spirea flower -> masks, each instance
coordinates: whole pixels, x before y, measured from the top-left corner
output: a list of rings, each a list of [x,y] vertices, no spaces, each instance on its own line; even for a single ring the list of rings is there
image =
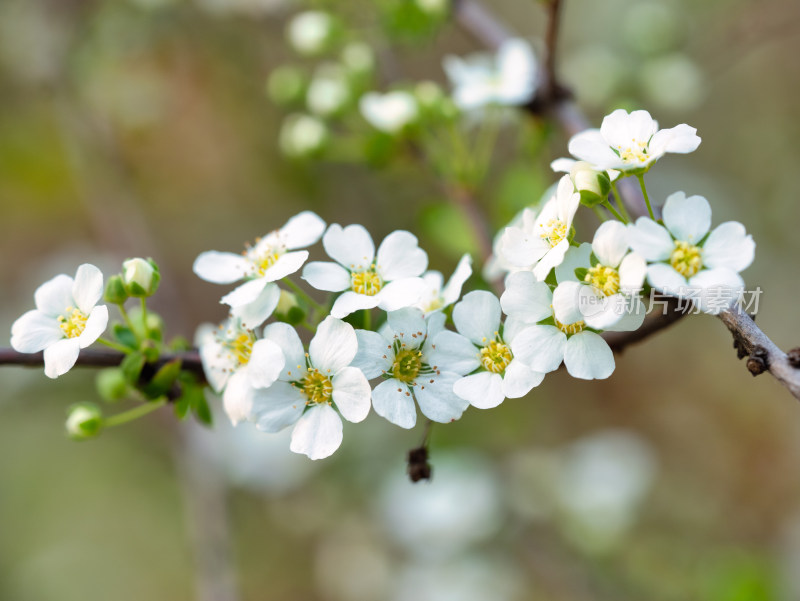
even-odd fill
[[[363,330],[357,330],[359,349],[354,362],[364,373],[368,379],[381,377],[385,380],[377,385],[372,393],[374,412],[400,427],[411,428],[416,424],[415,400],[425,416],[434,421],[445,423],[459,419],[469,403],[454,393],[453,386],[466,372],[458,357],[443,355],[441,364],[432,359],[436,335],[443,330],[445,316],[441,312],[435,313],[425,319],[420,309],[410,307],[388,313],[388,326],[379,333]]]
[[[286,34],[290,45],[299,53],[305,55],[317,55],[325,49],[332,35],[334,27],[334,21],[331,15],[322,11],[305,11],[294,16],[288,24]]]
[[[342,66],[338,64],[325,63],[318,67],[306,91],[306,104],[310,112],[320,117],[327,118],[340,112],[350,100],[351,92],[347,74]]]
[[[332,292],[344,291],[336,300],[331,310],[332,317],[342,318],[358,310],[378,307],[386,311],[392,311],[418,303],[425,288],[425,282],[419,277],[427,266],[427,254],[417,246],[417,238],[409,232],[400,230],[390,233],[379,246],[376,256],[373,240],[362,225],[350,225],[344,228],[337,224],[332,224],[323,237],[323,245],[327,254],[337,262],[311,262],[304,268],[302,277],[314,288]]]
[[[419,114],[419,110],[416,99],[411,93],[399,90],[383,94],[372,92],[366,93],[359,99],[359,108],[362,115],[368,123],[378,130],[391,135],[398,133],[417,119]]]
[[[676,192],[668,197],[662,211],[664,226],[646,217],[640,217],[630,228],[630,243],[632,248],[650,263],[647,269],[647,281],[656,289],[665,293],[693,300],[704,312],[717,313],[727,308],[737,301],[744,287],[744,283],[739,273],[750,265],[754,259],[755,243],[742,224],[734,221],[722,223],[709,233],[711,222],[711,209],[707,199],[697,195],[688,197],[682,192]]]
[[[233,315],[241,320],[244,326],[252,329],[264,322],[274,310],[279,300],[280,290],[272,282],[279,280],[299,270],[308,258],[308,251],[298,249],[312,245],[320,239],[326,224],[313,212],[305,211],[290,219],[283,227],[264,236],[240,255],[228,252],[208,251],[201,253],[194,262],[193,270],[201,278],[212,283],[227,284],[243,279],[247,281],[222,298],[221,302],[230,305]]]
[[[640,110],[629,113],[621,108],[604,117],[600,129],[590,129],[573,136],[568,145],[570,154],[593,165],[598,170],[617,170],[628,173],[640,173],[648,170],[652,164],[667,152],[685,154],[695,151],[702,140],[696,135],[696,129],[685,124],[681,124],[670,129],[658,130],[658,124],[647,111]]]
[[[502,309],[509,317],[530,325],[517,334],[510,347],[514,356],[527,364],[533,371],[547,373],[556,370],[563,362],[569,374],[579,379],[603,379],[610,376],[615,366],[613,354],[605,340],[587,326],[581,311],[581,294],[587,288],[579,282],[571,281],[560,283],[552,293],[547,284],[535,280],[533,274],[524,271],[511,274],[506,281],[506,289],[501,298]]]
[[[434,270],[427,271],[422,276],[426,286],[421,299],[416,306],[422,310],[426,315],[443,309],[457,301],[460,296],[463,285],[472,274],[472,257],[468,254],[464,254],[461,258],[448,282],[444,285],[442,273]]]
[[[259,429],[268,432],[276,432],[294,424],[290,447],[293,452],[304,454],[313,459],[321,459],[330,456],[340,447],[343,438],[341,416],[353,423],[364,421],[370,409],[370,386],[364,374],[351,364],[358,348],[357,336],[351,325],[329,315],[318,327],[306,354],[297,332],[286,323],[272,323],[264,329],[264,337],[280,347],[285,358],[285,365],[276,382],[269,387],[255,391],[252,418]]]
[[[209,325],[198,329],[196,340],[207,381],[215,392],[222,394],[224,411],[234,425],[249,418],[252,412],[255,389],[268,387],[276,381],[284,366],[284,358],[279,346],[270,340],[258,339],[255,331],[244,327],[238,318],[231,318],[216,328]]]
[[[446,361],[456,362],[460,370],[470,374],[458,380],[454,386],[454,392],[477,408],[486,409],[498,406],[506,398],[521,398],[544,379],[544,374],[532,370],[527,364],[516,357],[510,348],[521,328],[509,327],[501,331],[501,305],[496,296],[486,291],[474,291],[469,293],[454,307],[453,318],[458,334],[448,331],[439,332],[434,341],[433,360],[438,363]]]
[[[571,178],[567,174],[559,182],[555,196],[544,205],[532,224],[524,221],[521,226],[506,228],[501,239],[500,248],[500,259],[521,269],[530,269],[539,281],[544,280],[552,269],[561,263],[568,249],[573,219],[580,203],[580,195],[576,193]]]
[[[282,151],[286,156],[294,158],[305,158],[316,154],[323,150],[329,139],[329,133],[327,125],[320,119],[310,115],[295,113],[286,117],[281,127],[279,135],[279,144]]]
[[[97,340],[106,328],[108,321],[108,311],[106,305],[96,305],[103,295],[103,276],[98,268],[90,264],[83,264],[78,269],[74,279],[64,274],[59,275],[41,285],[35,292],[34,297],[36,309],[27,312],[15,321],[11,330],[11,345],[17,352],[30,353],[44,351],[44,370],[47,377],[56,378],[70,370],[77,360],[80,350],[87,347]]]
[[[513,39],[502,43],[495,56],[484,54],[476,54],[466,58],[446,56],[442,65],[453,86],[453,101],[460,109],[467,111],[493,104],[507,106],[524,105],[533,98],[537,83],[537,65],[536,58],[529,43],[521,39]]]

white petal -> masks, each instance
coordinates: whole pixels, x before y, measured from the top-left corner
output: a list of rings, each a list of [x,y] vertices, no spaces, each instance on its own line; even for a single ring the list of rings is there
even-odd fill
[[[270,340],[276,343],[280,348],[284,357],[284,367],[279,378],[288,381],[296,381],[305,376],[306,370],[306,366],[304,349],[301,341],[296,331],[293,327],[286,323],[278,322],[266,326],[263,333],[264,339]]]
[[[36,308],[46,315],[56,317],[63,314],[67,308],[73,305],[72,293],[73,279],[67,275],[61,274],[44,283],[36,289],[34,297]]]
[[[30,310],[17,319],[12,326],[11,346],[18,352],[25,353],[36,353],[64,338],[64,334],[55,318],[48,316],[38,310]]]
[[[413,307],[409,307],[398,310],[389,312],[387,318],[388,324],[394,335],[398,337],[406,344],[408,348],[420,348],[427,331],[427,325],[421,310]]]
[[[342,421],[336,411],[327,404],[312,406],[298,421],[293,431],[290,446],[290,450],[296,453],[307,455],[311,460],[323,459],[333,454],[340,447],[342,440]]]
[[[479,409],[488,409],[496,407],[502,403],[505,398],[503,390],[503,378],[499,374],[483,371],[478,373],[464,377],[455,382],[453,389],[456,395],[466,400],[472,405]]]
[[[273,265],[263,272],[263,279],[270,282],[279,280],[291,274],[296,272],[303,266],[309,255],[308,251],[303,250],[290,252],[280,255]]]
[[[534,325],[518,333],[510,347],[515,359],[529,366],[531,370],[541,373],[548,373],[558,369],[563,360],[565,347],[567,340],[566,334],[554,326],[546,325]]]
[[[592,332],[584,331],[568,338],[564,352],[564,362],[568,372],[573,377],[587,380],[594,379],[605,379],[613,373],[615,366],[613,353],[603,338]]]
[[[565,325],[569,325],[583,320],[583,316],[584,303],[587,298],[587,295],[591,296],[591,289],[583,284],[576,282],[563,282],[557,286],[553,293],[553,314],[556,320]]]
[[[701,271],[690,279],[688,283],[690,290],[697,291],[689,297],[706,313],[716,314],[730,307],[739,300],[744,289],[744,281],[738,273],[726,268],[717,268]]]
[[[664,293],[679,296],[683,294],[688,285],[686,278],[684,277],[669,265],[662,263],[650,264],[647,270],[647,280],[650,285],[657,290]]]
[[[228,305],[233,308],[248,305],[258,300],[265,288],[270,283],[264,278],[258,278],[244,283],[239,286],[229,293],[221,298],[220,302]]]
[[[348,289],[351,285],[350,273],[344,268],[337,263],[329,262],[320,262],[318,261],[309,263],[304,267],[303,272],[302,279],[306,280],[311,286],[319,290],[336,292]]]
[[[266,339],[262,339],[256,341],[253,345],[249,361],[247,365],[247,373],[253,387],[260,388],[265,388],[270,386],[277,380],[284,368],[285,364],[285,359],[280,347],[274,341]]]
[[[551,162],[550,166],[553,171],[556,172],[570,173],[571,170],[577,161],[573,159],[569,158],[560,158]]]
[[[544,281],[552,269],[562,263],[566,253],[570,246],[568,241],[565,239],[558,243],[555,247],[551,248],[540,260],[533,269],[534,276],[540,281]]]
[[[332,395],[333,400],[342,416],[349,421],[355,423],[361,422],[367,417],[370,407],[371,388],[364,374],[357,367],[343,367],[332,379],[333,390]]]
[[[375,332],[360,329],[355,331],[358,344],[358,350],[351,364],[361,370],[368,379],[376,378],[390,368],[394,359],[394,354],[391,343],[381,335]]]
[[[80,311],[88,315],[103,295],[103,274],[96,266],[89,264],[83,264],[78,268],[72,288],[72,296]]]
[[[502,309],[506,314],[530,323],[535,323],[552,316],[552,293],[548,285],[543,282],[538,282],[531,272],[519,272],[509,275],[506,281],[506,289],[500,300]]]
[[[626,255],[619,266],[620,288],[625,294],[632,294],[636,293],[642,289],[647,270],[647,264],[644,257],[634,252]]]
[[[498,333],[501,316],[501,309],[499,300],[491,292],[478,290],[469,293],[453,309],[453,320],[457,330],[477,345],[484,346]]]
[[[605,330],[619,322],[625,315],[629,306],[629,299],[624,295],[618,294],[608,296],[602,295],[594,297],[599,299],[600,303],[591,306],[586,303],[582,304],[582,308],[585,322],[589,327],[599,330]]]
[[[550,245],[539,236],[525,232],[522,228],[516,227],[506,227],[500,239],[499,248],[499,256],[509,263],[518,267],[526,267],[532,265],[541,259],[550,249]]]
[[[69,371],[74,365],[79,355],[80,347],[77,339],[63,339],[52,344],[44,349],[44,367],[45,375],[50,378],[55,378]]]
[[[199,346],[199,352],[203,367],[204,373],[209,384],[214,391],[218,393],[222,392],[232,371],[235,366],[229,354],[225,352],[221,345],[214,339],[213,335]]]
[[[599,130],[594,129],[590,129],[573,136],[569,142],[568,149],[571,154],[581,160],[589,163],[599,170],[603,170],[611,168],[619,168],[624,165],[619,158],[612,150],[601,134]]]
[[[397,426],[408,429],[412,428],[416,423],[416,411],[413,399],[406,385],[394,379],[390,379],[381,383],[372,391],[373,405],[375,412]]]
[[[450,331],[442,331],[435,336],[431,345],[432,349],[428,357],[430,364],[442,370],[463,374],[470,373],[480,366],[480,351],[465,337]]]
[[[252,396],[251,416],[258,429],[267,432],[277,432],[298,421],[303,414],[306,406],[306,397],[302,391],[286,382],[279,381],[267,388],[255,389]]]
[[[660,155],[666,152],[686,154],[692,152],[697,149],[702,139],[696,135],[696,129],[685,124],[681,124],[672,128],[659,131],[653,136],[650,145],[651,152]]]
[[[357,271],[369,268],[373,261],[375,252],[372,238],[364,227],[360,225],[350,225],[344,228],[337,224],[331,224],[323,237],[323,245],[327,254],[341,265],[352,271]]]
[[[624,332],[637,330],[642,324],[646,315],[646,309],[639,296],[633,296],[628,298],[628,304],[624,314],[621,319],[611,326],[606,327],[604,331],[611,331]]]
[[[392,281],[385,285],[375,297],[378,299],[378,306],[383,310],[389,312],[414,305],[419,302],[425,290],[425,283],[423,279],[419,277],[411,277]]]
[[[709,203],[704,197],[697,195],[688,197],[682,192],[675,192],[668,197],[662,211],[664,224],[669,231],[677,240],[697,244],[706,234],[709,230],[711,222],[711,209]]]
[[[601,264],[610,267],[615,268],[619,266],[629,247],[628,240],[628,230],[625,225],[618,221],[611,220],[603,223],[599,226],[595,233],[592,244],[592,249],[595,255]]]
[[[250,329],[255,329],[263,323],[271,316],[278,304],[280,297],[280,288],[275,283],[269,283],[264,288],[257,298],[253,302],[232,308],[230,312],[233,317],[240,320],[243,328]]]
[[[370,296],[359,294],[348,289],[338,297],[331,308],[330,316],[341,319],[359,310],[375,308],[380,301],[379,295]]]
[[[674,242],[668,231],[662,226],[649,218],[641,217],[634,224],[629,225],[629,242],[632,249],[648,261],[662,261],[668,259],[675,247]]]
[[[460,418],[465,409],[469,406],[469,402],[456,395],[453,389],[456,382],[461,379],[461,375],[444,371],[432,377],[420,376],[417,380],[417,384],[414,388],[414,394],[423,414],[434,422],[447,423]]]
[[[464,254],[461,258],[454,272],[442,290],[441,295],[444,301],[444,306],[448,306],[457,301],[461,293],[463,285],[469,278],[472,274],[472,257],[468,254]]]
[[[585,242],[578,247],[570,247],[567,251],[561,264],[555,268],[556,278],[557,282],[572,281],[577,281],[575,274],[575,269],[580,268],[587,268],[591,267],[590,256],[592,252],[592,245]]]
[[[507,367],[503,379],[503,390],[506,397],[511,398],[520,398],[526,395],[543,381],[545,374],[532,370],[520,360],[514,359]]]
[[[319,325],[316,333],[309,344],[309,353],[312,365],[327,374],[334,374],[351,363],[357,351],[358,345],[354,328],[350,324],[328,315]]]
[[[86,348],[97,340],[106,329],[109,319],[107,306],[101,305],[93,308],[87,319],[84,330],[77,339],[79,343],[80,348]]]
[[[206,281],[219,284],[228,284],[243,279],[250,270],[252,264],[244,257],[235,253],[212,251],[207,251],[200,254],[196,259],[193,265],[193,271],[197,276]]]
[[[747,235],[744,226],[738,222],[725,222],[713,230],[702,247],[702,257],[704,265],[710,268],[724,267],[739,272],[748,267],[754,259],[755,243],[750,235]]]
[[[317,215],[310,211],[304,211],[289,219],[287,223],[280,229],[280,235],[288,249],[304,248],[312,245],[319,241],[325,229],[326,225],[324,221]]]
[[[251,385],[245,370],[241,370],[232,374],[229,378],[223,394],[223,407],[232,424],[235,425],[250,418],[253,406],[254,390]]]

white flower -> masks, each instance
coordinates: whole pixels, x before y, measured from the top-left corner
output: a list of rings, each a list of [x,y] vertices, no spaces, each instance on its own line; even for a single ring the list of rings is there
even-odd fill
[[[696,134],[696,129],[684,124],[668,129],[658,130],[658,124],[647,111],[639,110],[628,114],[624,109],[618,109],[605,117],[599,129],[590,129],[573,136],[568,145],[570,154],[593,165],[598,170],[619,170],[625,172],[644,172],[656,161],[667,152],[685,154],[696,150],[701,140]]]
[[[280,347],[286,360],[278,380],[268,388],[256,390],[254,395],[253,418],[258,428],[267,432],[277,432],[295,423],[289,448],[294,452],[304,454],[313,459],[321,459],[329,456],[338,449],[342,441],[342,422],[339,415],[354,423],[364,421],[370,409],[370,386],[364,374],[351,364],[358,348],[357,338],[352,326],[329,315],[318,327],[306,354],[297,332],[286,323],[272,323],[264,329],[265,339],[273,341]]]
[[[415,305],[423,311],[426,315],[443,309],[457,301],[460,296],[463,285],[472,274],[472,257],[468,254],[464,254],[460,260],[447,284],[443,286],[443,277],[440,272],[433,270],[427,271],[422,275],[426,288],[419,303]]]
[[[378,307],[386,311],[392,311],[418,303],[426,283],[419,277],[427,266],[427,254],[417,246],[417,238],[407,231],[400,230],[393,232],[384,239],[376,253],[371,236],[362,225],[350,225],[344,228],[337,224],[332,224],[323,237],[323,245],[327,254],[337,262],[311,262],[304,268],[302,277],[314,288],[332,292],[346,291],[336,299],[330,314],[337,318],[342,318],[358,310]]]
[[[250,418],[252,411],[255,389],[269,387],[278,377],[284,366],[284,358],[278,345],[271,341],[263,339],[258,340],[254,331],[243,327],[238,318],[231,318],[217,328],[209,325],[199,327],[196,340],[207,381],[214,391],[223,395],[223,407],[233,425]]]
[[[750,265],[754,259],[755,243],[742,224],[737,222],[722,223],[709,233],[711,222],[711,207],[703,196],[687,196],[682,192],[676,192],[668,197],[662,211],[664,226],[644,217],[639,218],[635,224],[630,226],[630,246],[650,263],[647,269],[647,280],[653,288],[665,293],[693,300],[704,312],[717,313],[727,308],[737,301],[744,287],[744,283],[739,273]]]
[[[532,270],[537,279],[541,281],[545,279],[551,270],[562,262],[569,246],[569,238],[574,216],[580,203],[580,195],[576,193],[571,178],[566,174],[559,182],[556,194],[545,204],[532,225],[524,222],[521,227],[507,227],[501,239],[500,255],[503,260],[519,268]]]
[[[325,228],[325,224],[314,212],[304,211],[290,219],[281,229],[274,231],[259,239],[241,255],[227,252],[209,251],[201,253],[194,262],[193,270],[201,278],[212,283],[227,284],[243,279],[248,280],[220,300],[232,308],[232,314],[240,319],[245,326],[252,329],[264,322],[274,310],[280,297],[280,290],[272,282],[279,280],[299,270],[308,257],[308,251],[294,250],[312,245],[318,241]]]
[[[350,99],[350,90],[347,75],[341,65],[326,63],[318,68],[306,92],[306,103],[309,110],[320,117],[329,117],[341,111]]]
[[[460,109],[467,111],[493,104],[508,106],[522,105],[530,101],[533,97],[537,83],[537,65],[535,56],[529,43],[521,39],[513,39],[505,42],[500,46],[496,56],[477,54],[464,59],[453,56],[444,57],[443,67],[454,88],[453,93],[453,100]]]
[[[108,321],[108,311],[106,305],[97,305],[103,294],[103,276],[98,268],[90,264],[83,264],[78,269],[74,279],[64,274],[59,275],[41,285],[34,293],[36,309],[27,312],[15,321],[11,330],[11,345],[17,352],[30,353],[44,351],[44,370],[47,377],[56,378],[70,370],[77,360],[80,350],[87,347],[97,340],[106,328]]]
[[[645,259],[634,252],[629,252],[629,230],[620,222],[611,220],[603,223],[597,230],[591,245],[585,243],[577,248],[570,248],[562,264],[556,268],[557,282],[576,281],[575,270],[580,269],[585,272],[581,280],[588,285],[581,292],[580,307],[587,326],[599,330],[630,331],[638,328],[644,319],[645,311],[639,296],[643,286],[647,268]],[[589,258],[593,253],[595,261]]]
[[[411,93],[398,90],[384,94],[370,92],[363,95],[358,103],[362,116],[375,128],[385,133],[396,134],[417,119],[419,111],[416,99]]]
[[[377,385],[372,393],[375,412],[401,428],[412,428],[416,423],[415,399],[423,414],[433,421],[445,423],[459,419],[469,403],[452,392],[454,384],[466,372],[458,357],[443,355],[444,363],[435,363],[431,357],[436,336],[443,328],[445,316],[442,312],[435,313],[425,319],[420,309],[410,307],[388,313],[388,325],[383,334],[364,330],[357,330],[359,349],[353,364],[361,369],[369,380],[383,376],[384,381]]]
[[[333,19],[328,13],[320,11],[305,11],[294,16],[287,26],[286,35],[291,45],[298,53],[306,55],[315,55],[324,50],[333,30]]]
[[[508,317],[532,325],[519,332],[511,345],[513,356],[524,362],[534,371],[548,373],[557,369],[563,361],[569,374],[579,379],[603,379],[610,376],[615,366],[613,354],[607,343],[595,332],[588,330],[580,309],[581,291],[586,289],[585,285],[572,281],[563,282],[552,292],[544,282],[537,282],[531,272],[517,272],[508,277],[505,291],[501,298],[501,306]]]
[[[146,260],[142,258],[134,258],[124,261],[122,265],[123,269],[122,279],[127,292],[132,296],[144,297],[152,295],[157,289],[160,279],[160,275],[156,266],[151,260]]]
[[[501,315],[501,305],[496,296],[486,291],[472,291],[453,308],[453,320],[459,333],[444,331],[438,334],[434,340],[435,348],[431,355],[434,362],[440,363],[446,360],[457,361],[461,371],[469,374],[455,383],[453,392],[479,409],[488,409],[498,406],[506,398],[521,398],[544,379],[544,374],[531,370],[525,362],[515,357],[511,349],[512,342],[523,329],[508,327],[501,333],[500,325]]]
[[[293,114],[286,117],[281,127],[279,135],[279,142],[282,152],[289,157],[298,158],[306,157],[322,150],[327,142],[329,137],[328,129],[324,122],[313,116],[302,114]]]

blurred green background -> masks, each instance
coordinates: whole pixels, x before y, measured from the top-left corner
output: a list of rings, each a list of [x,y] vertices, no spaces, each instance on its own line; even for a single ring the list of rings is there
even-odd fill
[[[618,356],[616,373],[606,382],[581,382],[555,372],[526,399],[509,400],[493,411],[468,410],[459,422],[432,431],[433,482],[412,487],[405,479],[404,454],[419,443],[422,431],[402,431],[372,414],[362,426],[345,425],[344,445],[331,459],[314,463],[288,452],[288,439],[218,422],[214,431],[174,420],[168,410],[80,445],[62,435],[66,407],[96,397],[91,372],[77,369],[54,383],[36,369],[0,369],[0,599],[12,601],[173,600],[334,600],[774,601],[800,599],[800,405],[768,375],[754,380],[736,359],[728,332],[712,317],[694,316]],[[381,170],[346,162],[296,163],[281,157],[276,140],[285,112],[267,100],[263,84],[273,68],[294,59],[284,40],[284,26],[299,5],[281,0],[2,0],[0,9],[0,321],[8,326],[29,307],[39,283],[88,261],[113,274],[126,256],[153,256],[163,268],[164,284],[153,302],[173,333],[190,337],[198,323],[223,319],[219,287],[202,282],[191,271],[192,260],[204,249],[235,250],[306,208],[332,223],[363,223],[377,240],[398,227],[416,232],[433,268],[450,274],[462,249],[435,178],[408,158]],[[675,189],[705,195],[713,205],[714,221],[741,220],[757,240],[757,259],[744,275],[749,286],[763,288],[758,324],[784,349],[800,345],[800,319],[797,314],[800,134],[800,8],[794,0],[754,3],[741,0],[566,0],[559,59],[561,73],[595,123],[616,106],[646,108],[667,128],[684,121],[696,127],[704,142],[692,156],[667,156],[648,176],[651,198],[662,200]],[[566,152],[566,140],[555,128],[530,123],[532,142],[519,148],[508,127],[500,138],[492,171],[479,199],[495,231],[555,180],[547,164]],[[382,48],[379,55],[403,80],[432,79],[444,84],[440,56],[479,50],[456,25],[446,25],[424,42]],[[544,28],[544,11],[534,0],[493,0],[490,8],[525,37],[536,40]],[[368,14],[370,2],[340,1],[351,14]]]

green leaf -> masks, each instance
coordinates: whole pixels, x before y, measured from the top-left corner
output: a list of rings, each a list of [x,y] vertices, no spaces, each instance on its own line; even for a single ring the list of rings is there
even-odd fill
[[[145,363],[145,356],[140,352],[136,351],[127,355],[120,364],[120,368],[129,384],[136,386]]]
[[[591,253],[590,258],[590,262],[592,267],[594,267],[601,263],[599,261],[597,258],[594,254],[595,253]]]
[[[130,348],[137,349],[137,342],[136,337],[129,327],[118,323],[113,326],[112,330],[115,338],[124,345]]]
[[[586,268],[580,267],[582,268],[576,268],[574,271],[575,277],[580,281],[585,281],[585,279],[588,273],[588,269]]]
[[[187,417],[191,408],[191,399],[188,394],[184,393],[180,398],[175,401],[174,406],[174,410],[175,414],[178,419],[183,420]]]
[[[163,365],[156,373],[148,384],[144,387],[143,392],[150,398],[157,398],[165,394],[170,390],[180,373],[182,364],[180,359],[176,359]]]
[[[197,394],[192,394],[191,399],[192,408],[195,415],[199,422],[209,426],[213,424],[213,418],[202,388],[195,388]]]

